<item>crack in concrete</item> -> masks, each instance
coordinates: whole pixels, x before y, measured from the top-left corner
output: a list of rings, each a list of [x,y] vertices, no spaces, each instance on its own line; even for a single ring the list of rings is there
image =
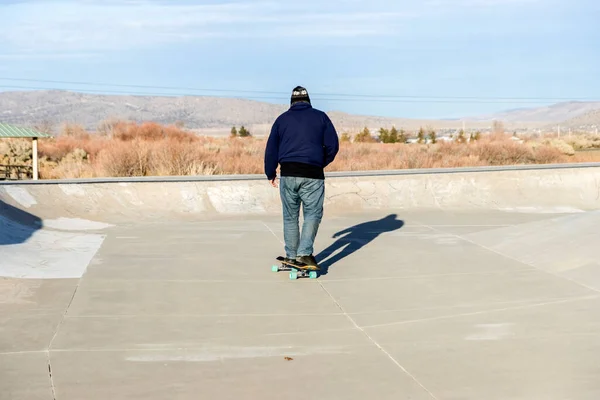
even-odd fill
[[[325,288],[321,282],[317,282],[321,287],[327,294],[338,308],[342,311],[347,319],[352,323],[354,327],[358,330],[374,345],[381,351],[398,367],[419,386],[426,392],[430,395],[432,399],[437,400],[439,399],[428,389],[413,375],[401,364],[386,350],[371,336],[360,326],[356,322],[344,309],[328,290]]]
[[[363,328],[369,329],[386,327],[424,322],[428,322],[474,316],[479,315],[483,315],[508,311],[530,309],[538,307],[541,307],[580,301],[587,300],[592,300],[600,298],[598,295],[592,295],[588,296],[583,296],[554,301],[550,301],[532,304],[527,304],[511,307],[500,308],[483,310],[463,313],[416,319],[393,322],[387,323],[368,325],[363,326]]]
[[[427,179],[425,183],[425,186],[430,193],[434,202],[438,209],[442,209],[442,207],[440,204],[437,193],[436,192],[431,181],[432,180]]]
[[[67,314],[80,285],[82,278],[80,278],[76,286],[64,312],[58,324],[51,340],[46,351],[48,371],[49,371],[49,378],[52,390],[53,400],[56,400],[56,391],[52,372],[51,359],[50,353],[52,349],[53,344],[58,334]]]
[[[376,197],[377,192],[375,183],[372,182],[373,188],[373,192],[369,194],[363,194],[364,190],[359,187],[357,181],[352,181],[351,183],[356,189],[356,191],[348,191],[331,195],[326,195],[326,199],[329,201],[332,199],[343,196],[354,195],[358,196],[364,203],[368,203],[369,201],[368,199],[374,196]]]
[[[49,350],[47,351],[46,352],[47,358],[47,362],[49,378],[51,386],[52,396],[53,400],[56,400],[56,392],[52,374],[52,369],[51,365],[50,354]]]
[[[346,193],[342,193],[326,196],[327,201],[337,197],[350,195],[353,194],[358,196],[361,197],[360,193],[358,192],[344,192]]]
[[[363,333],[363,335],[367,337],[369,341],[385,354],[388,358],[408,376],[435,400],[439,399],[431,392],[411,374],[388,352],[377,342],[362,328],[358,325],[354,319],[349,315],[331,294],[324,286],[320,280],[318,283],[321,288],[330,298],[333,302],[343,314],[352,324],[354,328]],[[284,244],[280,238],[269,228],[267,224],[263,222],[266,226],[280,243]],[[347,330],[346,328],[342,328],[341,331]],[[338,331],[338,329],[334,329],[333,331]]]

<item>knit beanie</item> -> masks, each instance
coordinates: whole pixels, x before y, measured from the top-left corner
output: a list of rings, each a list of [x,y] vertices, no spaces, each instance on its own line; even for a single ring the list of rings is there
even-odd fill
[[[293,90],[291,97],[291,103],[292,105],[297,102],[306,102],[310,104],[310,99],[308,93],[308,92],[305,88],[301,86],[296,86]]]

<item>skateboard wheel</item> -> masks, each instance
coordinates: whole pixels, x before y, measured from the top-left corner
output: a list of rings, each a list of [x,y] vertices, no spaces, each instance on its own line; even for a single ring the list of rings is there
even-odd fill
[[[272,268],[272,272],[277,272],[279,271],[279,267],[275,265],[273,265]]]
[[[296,271],[292,271],[291,273],[290,271],[289,278],[292,280],[296,280],[298,277],[298,273]]]
[[[318,275],[317,271],[310,271],[309,275],[310,279],[315,279],[319,276]]]

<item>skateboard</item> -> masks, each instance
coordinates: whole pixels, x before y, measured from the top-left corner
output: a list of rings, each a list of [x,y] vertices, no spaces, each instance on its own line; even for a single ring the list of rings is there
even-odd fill
[[[285,257],[280,256],[275,259],[280,261],[281,265],[272,265],[272,272],[286,271],[290,271],[289,278],[292,280],[298,279],[300,277],[305,277],[307,276],[311,279],[316,279],[318,276],[318,270],[303,263],[295,262],[289,262],[285,261]]]

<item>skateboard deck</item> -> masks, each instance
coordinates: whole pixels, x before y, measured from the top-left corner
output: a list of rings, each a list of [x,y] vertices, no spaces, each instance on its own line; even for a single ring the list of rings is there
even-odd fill
[[[318,276],[318,268],[313,267],[302,263],[296,262],[289,262],[285,261],[285,257],[281,256],[276,258],[282,265],[272,265],[272,272],[289,271],[289,275],[290,279],[294,280],[300,277],[305,277],[307,276],[311,279],[316,279]]]

